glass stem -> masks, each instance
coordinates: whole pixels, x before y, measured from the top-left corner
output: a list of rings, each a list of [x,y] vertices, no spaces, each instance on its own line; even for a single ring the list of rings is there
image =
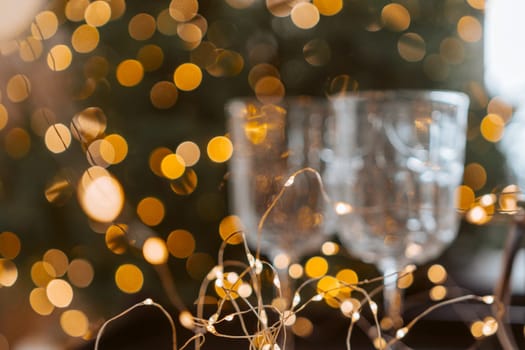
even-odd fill
[[[384,306],[384,310],[385,316],[391,320],[393,328],[396,329],[402,327],[403,323],[402,315],[404,294],[402,289],[398,288],[399,272],[403,271],[404,265],[394,259],[388,259],[381,263],[380,268],[384,277],[384,288],[383,292]]]

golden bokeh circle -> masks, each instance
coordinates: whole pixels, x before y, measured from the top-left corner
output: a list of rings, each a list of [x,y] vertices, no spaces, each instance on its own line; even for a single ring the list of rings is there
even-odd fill
[[[307,2],[298,2],[292,9],[290,13],[291,20],[295,26],[301,29],[310,29],[316,26],[320,20],[320,16],[318,8],[314,4]]]
[[[31,25],[31,32],[33,37],[39,40],[44,40],[49,39],[55,35],[58,29],[58,19],[56,15],[53,11],[46,10],[36,15],[34,21]]]
[[[97,0],[90,3],[86,8],[84,14],[84,18],[86,23],[94,27],[99,27],[105,25],[111,18],[111,8],[108,2],[101,0]]]
[[[174,83],[167,81],[160,81],[155,84],[151,89],[150,94],[150,100],[154,107],[161,109],[168,109],[175,105],[178,97],[178,91]]]
[[[121,62],[117,67],[116,73],[116,77],[119,83],[123,86],[128,87],[132,87],[138,85],[142,81],[144,74],[144,69],[141,63],[137,60],[132,59],[128,59]]]
[[[412,33],[404,33],[399,39],[397,45],[398,53],[405,61],[410,62],[419,62],[425,57],[426,53],[426,44],[424,39],[419,34],[411,32]]]
[[[121,264],[117,269],[115,273],[115,282],[118,288],[123,292],[129,294],[133,294],[138,292],[142,289],[144,281],[144,277],[142,272],[136,265],[132,264]]]
[[[167,242],[167,246],[169,251],[171,255],[177,258],[186,258],[192,255],[195,249],[196,245],[195,238],[190,232],[186,230],[179,229],[173,231],[168,235]]]
[[[71,143],[72,137],[68,127],[61,123],[57,123],[50,126],[47,130],[44,136],[45,146],[46,144],[47,149],[56,154],[61,153],[68,149]]]
[[[145,71],[148,72],[154,71],[158,69],[162,66],[164,59],[164,53],[161,47],[154,44],[149,44],[140,48],[137,54],[137,60],[141,62]]]
[[[207,154],[210,159],[214,162],[218,163],[222,163],[228,161],[231,157],[233,153],[233,145],[230,139],[224,136],[216,136],[209,141],[207,145]]]
[[[145,197],[138,203],[137,208],[137,214],[143,223],[149,226],[156,226],[160,224],[164,218],[165,212],[165,208],[163,202],[159,199],[155,197]]]
[[[70,49],[67,45],[62,44],[58,44],[51,48],[47,56],[47,63],[49,68],[53,71],[62,71],[68,68],[71,64],[73,58],[72,53]]]
[[[23,74],[16,74],[8,80],[6,88],[7,96],[9,100],[16,103],[24,101],[28,98],[31,91],[31,84],[27,76]]]
[[[149,14],[145,13],[139,13],[131,18],[128,25],[128,30],[130,37],[136,40],[141,41],[147,40],[151,38],[154,34],[156,29],[156,21],[154,17]]]
[[[11,260],[16,258],[19,254],[21,250],[21,243],[20,239],[16,234],[12,232],[7,231],[0,233],[0,254],[3,258]]]
[[[192,63],[185,63],[178,66],[175,71],[173,76],[174,82],[178,89],[185,91],[190,91],[194,90],[201,84],[202,78],[202,72],[200,68],[196,65]]]
[[[79,53],[87,53],[91,52],[96,49],[99,43],[100,37],[98,29],[94,27],[87,24],[84,24],[75,29],[72,35],[71,40],[72,46],[75,51]]]

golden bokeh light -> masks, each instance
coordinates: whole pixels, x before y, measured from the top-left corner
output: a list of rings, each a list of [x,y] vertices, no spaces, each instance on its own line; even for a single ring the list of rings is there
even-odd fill
[[[150,94],[150,100],[154,107],[161,109],[168,109],[175,105],[178,98],[178,91],[176,87],[172,82],[166,81],[160,81],[155,84],[151,89]]]
[[[132,87],[138,85],[142,81],[144,74],[144,69],[142,65],[139,61],[132,59],[128,59],[121,62],[117,67],[116,73],[116,77],[119,83],[123,86],[128,87]]]
[[[55,307],[62,308],[68,307],[71,303],[74,295],[73,290],[70,284],[66,281],[62,279],[53,279],[47,284],[46,289],[46,294],[49,300]]]
[[[106,129],[107,123],[107,119],[102,109],[95,107],[89,107],[74,115],[71,122],[70,127],[71,132],[74,138],[86,144],[91,142],[101,136]]]
[[[472,43],[480,41],[482,37],[483,29],[481,24],[479,20],[472,16],[464,16],[459,19],[457,26],[457,32],[460,38],[465,42]]]
[[[174,180],[170,181],[170,187],[173,192],[179,195],[184,196],[189,195],[194,192],[197,187],[198,181],[197,175],[195,171],[190,168],[186,168],[182,176]]]
[[[429,293],[430,297],[431,300],[436,301],[440,301],[444,299],[447,295],[447,290],[444,286],[438,285],[439,286],[434,286],[430,291]]]
[[[154,71],[158,69],[162,66],[164,59],[164,53],[161,47],[157,45],[153,44],[149,44],[140,48],[137,54],[137,60],[143,65],[144,71],[149,72]]]
[[[63,312],[60,317],[60,324],[63,331],[68,335],[72,337],[82,337],[88,332],[89,328],[89,322],[87,317],[84,312],[79,310],[71,309]]]
[[[128,30],[130,37],[136,40],[141,41],[147,40],[151,38],[154,34],[156,29],[156,21],[154,17],[149,14],[145,13],[139,13],[131,18],[128,25]]]
[[[50,315],[54,311],[55,307],[49,300],[46,293],[46,289],[42,287],[38,287],[33,289],[30,293],[29,297],[29,301],[30,305],[34,312],[40,315],[45,316]]]
[[[104,139],[98,139],[90,143],[87,150],[86,155],[88,162],[93,166],[100,166],[106,168],[110,165],[112,160],[115,159],[115,151],[111,143],[110,143]]]
[[[273,16],[278,17],[285,17],[289,16],[293,7],[294,1],[271,0],[270,0],[265,0],[267,9]]]
[[[169,12],[172,18],[180,22],[185,22],[191,20],[197,13],[199,8],[199,4],[197,0],[171,0],[169,7]]]
[[[71,284],[79,288],[84,288],[89,286],[93,282],[95,272],[93,267],[91,263],[84,259],[78,258],[73,260],[72,260],[68,267],[67,276]]]
[[[470,327],[470,331],[473,337],[479,339],[477,338],[481,338],[484,336],[483,333],[484,322],[480,320],[473,322]]]
[[[295,26],[301,29],[310,29],[316,26],[320,19],[320,15],[319,10],[314,4],[307,2],[298,2],[292,9],[290,15],[292,21]]]
[[[74,50],[79,53],[87,53],[91,52],[96,49],[99,43],[100,37],[98,29],[94,27],[87,24],[83,24],[76,28],[72,35],[71,39],[71,43]]]
[[[403,5],[396,3],[391,3],[385,6],[384,6],[381,12],[381,20],[383,25],[390,30],[394,31],[399,32],[406,30],[410,25],[411,21],[411,17],[409,12]]]
[[[128,226],[124,224],[120,224],[116,225],[110,225],[107,229],[105,235],[105,242],[108,249],[114,253],[119,255],[125,253],[127,249],[128,245],[128,241],[126,235],[127,230]]]
[[[342,282],[342,285],[346,285],[346,287],[342,287],[340,291],[341,295],[346,298],[350,297],[350,296],[352,289],[349,285],[354,285],[358,283],[358,275],[354,270],[350,269],[341,269],[336,275],[336,279]]]
[[[0,258],[0,287],[10,287],[14,285],[18,278],[18,270],[15,264],[11,260],[5,259]]]
[[[473,8],[479,10],[484,10],[485,8],[485,0],[467,0],[467,3]]]
[[[169,148],[165,147],[158,147],[151,152],[148,161],[150,169],[154,174],[160,177],[164,176],[163,175],[161,167],[162,160],[168,155],[173,153],[172,152]]]
[[[323,276],[317,283],[317,293],[322,294],[329,306],[334,306],[338,308],[339,305],[336,306],[337,302],[335,299],[339,294],[339,289],[341,286],[339,282],[335,277],[331,276]]]
[[[184,141],[178,145],[176,149],[176,153],[183,158],[186,165],[188,167],[194,166],[199,161],[201,153],[198,145],[191,141]]]
[[[45,287],[52,280],[56,277],[56,273],[52,265],[46,262],[41,261],[37,261],[32,265],[30,274],[33,282],[36,286],[41,287]]]
[[[296,263],[289,265],[288,272],[289,276],[294,279],[298,279],[302,277],[304,273],[304,269],[301,264]]]
[[[164,240],[158,237],[149,237],[144,243],[142,250],[143,255],[146,261],[151,264],[156,265],[165,264],[167,261],[169,256],[168,251],[166,244]]]
[[[343,8],[343,0],[313,0],[313,6],[314,4],[317,8],[320,14],[326,16],[333,16],[339,13]]]
[[[49,52],[47,56],[47,63],[49,68],[53,71],[62,71],[68,68],[71,64],[73,56],[70,49],[67,45],[59,44],[52,47]]]
[[[207,145],[207,154],[210,159],[214,162],[218,163],[222,163],[228,161],[231,157],[233,153],[233,145],[230,139],[224,136],[216,136],[209,141]]]
[[[397,287],[401,289],[406,289],[410,287],[413,283],[414,281],[414,277],[413,273],[407,273],[403,275],[399,277],[399,278],[397,281]]]
[[[66,3],[65,8],[65,14],[68,20],[72,21],[73,22],[78,22],[84,20],[84,14],[90,2],[89,0],[70,0]]]
[[[160,169],[163,176],[171,180],[177,179],[184,174],[185,170],[185,164],[184,159],[180,156],[174,153],[170,153],[162,159],[160,165]]]
[[[426,53],[426,45],[425,41],[423,37],[416,33],[404,33],[399,39],[397,45],[398,53],[405,61],[410,62],[419,62],[425,57]]]
[[[55,272],[55,277],[59,277],[63,276],[66,272],[68,268],[69,264],[69,260],[66,254],[62,251],[58,249],[53,248],[46,251],[43,256],[43,262],[50,264]]]
[[[313,323],[308,319],[304,317],[297,317],[296,321],[295,322],[292,327],[292,332],[296,335],[300,337],[306,338],[312,335],[314,328]]]
[[[16,74],[8,80],[6,88],[7,96],[9,100],[16,103],[24,101],[28,98],[31,91],[31,84],[27,76],[23,74]]]
[[[255,0],[225,0],[227,4],[233,8],[238,9],[245,9],[251,6],[255,3]]]
[[[328,242],[324,242],[321,247],[321,252],[325,255],[330,256],[335,255],[339,253],[340,248],[338,244],[334,242],[326,241]]]
[[[200,27],[195,24],[191,23],[182,23],[177,26],[177,33],[179,37],[184,41],[191,44],[195,43],[199,44],[203,37],[203,33]]]
[[[110,6],[111,10],[111,20],[115,20],[123,16],[126,10],[126,0],[112,0],[108,2]]]
[[[475,200],[475,196],[474,192],[471,187],[464,185],[459,185],[455,190],[455,207],[459,210],[465,211],[469,209],[471,207]]]
[[[61,123],[57,123],[48,127],[44,137],[45,144],[48,150],[56,154],[61,153],[68,149],[71,143],[71,134],[68,127]]]
[[[4,129],[7,124],[9,120],[9,115],[8,111],[4,105],[0,103],[0,131]]]
[[[445,268],[441,265],[439,264],[435,264],[431,266],[430,266],[428,270],[427,271],[427,276],[429,280],[433,283],[438,284],[444,283],[446,281],[447,277],[447,272]]]
[[[200,68],[196,65],[192,63],[185,63],[178,66],[175,71],[173,76],[174,82],[178,89],[185,91],[190,91],[194,90],[201,84],[202,80],[202,72]]]
[[[4,143],[5,141],[5,150],[8,155],[14,159],[20,159],[24,157],[29,153],[31,146],[31,139],[29,133],[25,129],[19,128],[14,128],[9,130],[5,136]]]
[[[328,272],[328,268],[329,266],[327,261],[325,258],[317,256],[311,257],[313,258],[308,259],[305,265],[305,272],[308,277],[313,278],[318,278],[323,276]]]
[[[472,188],[475,192],[481,189],[485,186],[487,178],[487,173],[484,167],[478,163],[474,162],[469,164],[465,167],[464,174],[464,184]]]
[[[112,151],[112,157],[110,157],[108,153],[102,150],[101,154],[105,161],[111,164],[116,164],[120,163],[127,157],[128,151],[128,146],[127,142],[125,138],[118,134],[111,134],[104,137],[104,139],[111,147]]]
[[[99,222],[112,222],[120,213],[124,204],[124,194],[121,184],[112,176],[106,172],[102,172],[100,167],[92,167],[84,172],[78,190],[78,195],[81,206],[86,214],[92,219]]]
[[[503,136],[505,127],[505,122],[501,116],[497,114],[487,114],[482,120],[480,126],[481,135],[482,135],[484,139],[490,142],[496,142],[500,141]]]
[[[161,200],[155,197],[146,197],[139,202],[137,206],[137,214],[142,222],[149,226],[156,226],[160,224],[164,218],[165,213],[165,209],[164,205]]]
[[[189,231],[179,229],[171,232],[167,239],[167,247],[171,255],[177,258],[186,258],[192,255],[195,249],[196,245],[195,239]]]
[[[265,104],[277,103],[277,102],[281,101],[285,94],[285,89],[284,85],[279,78],[271,76],[265,76],[257,81],[254,89],[256,96],[258,100]]]
[[[31,32],[33,37],[39,40],[44,40],[49,39],[55,35],[58,29],[58,20],[56,14],[52,11],[47,10],[39,13],[35,17],[34,21],[31,25]]]
[[[20,41],[19,54],[21,59],[26,62],[32,62],[38,59],[41,55],[43,51],[43,45],[41,41],[36,39],[33,37],[29,37],[24,40]]]
[[[87,24],[96,27],[100,27],[106,24],[111,18],[111,8],[108,2],[101,0],[96,0],[88,4],[85,10],[84,14],[84,18]]]
[[[502,211],[508,212],[510,213],[518,211],[518,196],[520,192],[520,188],[513,184],[507,186],[502,190],[500,195],[498,199],[498,203]]]
[[[244,226],[239,217],[234,215],[230,215],[223,218],[219,225],[219,233],[222,239],[227,243],[233,245],[239,244],[243,242],[242,234],[245,230]]]
[[[139,292],[142,288],[144,281],[143,273],[136,265],[132,264],[121,264],[117,269],[115,275],[115,282],[118,288],[123,292],[129,294],[133,294]]]
[[[231,273],[225,272],[222,279],[216,280],[214,286],[216,294],[222,299],[229,300],[235,299],[239,297],[238,291],[242,284],[242,279],[235,273]]]
[[[12,260],[16,258],[19,254],[21,250],[21,243],[20,239],[16,234],[12,232],[7,231],[0,233],[0,256],[6,259]]]

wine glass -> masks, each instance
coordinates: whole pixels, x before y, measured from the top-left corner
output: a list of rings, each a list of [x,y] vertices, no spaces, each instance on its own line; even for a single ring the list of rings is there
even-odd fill
[[[339,179],[328,186],[339,218],[338,228],[341,241],[353,255],[368,263],[374,263],[384,275],[385,286],[384,293],[386,314],[398,327],[402,322],[401,315],[402,295],[397,286],[398,273],[408,264],[421,264],[438,256],[456,237],[460,217],[455,208],[455,190],[462,180],[466,134],[467,113],[469,101],[467,96],[462,93],[448,91],[393,90],[389,91],[367,91],[350,94],[335,100],[337,122],[334,167]]]
[[[334,121],[331,105],[327,100],[308,97],[288,97],[277,103],[262,103],[255,99],[235,99],[229,102],[226,107],[234,152],[230,161],[231,195],[231,205],[233,213],[239,216],[245,228],[245,235],[249,245],[267,256],[273,262],[279,273],[282,295],[288,306],[291,300],[291,288],[287,268],[289,263],[296,262],[300,257],[316,252],[332,230],[335,217],[324,192],[321,176],[326,171],[333,155],[332,148]]]
[[[226,109],[229,116],[229,127],[234,148],[230,166],[232,180],[231,193],[233,212],[239,216],[246,228],[246,238],[251,247],[261,251],[274,261],[276,257],[286,255],[289,262],[294,262],[302,256],[315,252],[326,238],[327,228],[330,220],[327,208],[327,199],[323,194],[323,186],[320,176],[326,171],[333,154],[331,140],[333,136],[333,125],[334,119],[330,103],[325,100],[306,97],[289,97],[278,103],[262,103],[255,99],[234,99],[227,104]],[[261,224],[265,212],[267,215]]]

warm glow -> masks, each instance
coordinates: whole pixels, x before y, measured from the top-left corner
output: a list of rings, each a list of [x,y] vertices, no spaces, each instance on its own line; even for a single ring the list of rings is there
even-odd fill
[[[160,167],[162,175],[169,179],[173,180],[178,178],[184,174],[185,168],[185,163],[182,157],[176,154],[172,153],[164,157],[160,163]]]
[[[138,51],[137,56],[137,60],[141,62],[145,71],[148,72],[155,71],[161,67],[164,60],[164,53],[161,47],[153,44],[149,44],[144,46]]]
[[[47,130],[45,134],[44,139],[46,146],[52,153],[61,153],[68,149],[71,143],[71,134],[68,127],[61,123],[57,123],[50,126]]]
[[[273,260],[273,265],[278,269],[287,269],[290,263],[290,258],[287,254],[281,253],[279,254],[277,254]]]
[[[111,8],[108,2],[101,0],[97,0],[90,3],[87,7],[84,13],[84,18],[86,23],[94,27],[99,27],[105,25],[111,18]]]
[[[53,312],[55,308],[53,304],[49,300],[46,293],[46,289],[42,287],[38,287],[33,289],[30,293],[29,298],[29,302],[33,310],[38,314],[44,316],[49,315]]]
[[[109,134],[104,139],[108,144],[112,146],[111,148],[113,152],[110,152],[112,156],[111,158],[108,153],[101,149],[101,155],[106,162],[110,164],[117,164],[121,162],[126,158],[128,151],[128,145],[126,140],[121,135],[117,134]]]
[[[4,129],[7,124],[9,119],[9,115],[7,110],[5,106],[2,104],[0,104],[0,131]]]
[[[65,14],[68,20],[69,20],[73,22],[78,22],[84,20],[84,14],[86,9],[89,4],[89,0],[70,0],[66,3],[65,8]]]
[[[17,74],[12,77],[8,80],[6,88],[7,96],[10,101],[17,103],[26,100],[29,96],[31,89],[31,85],[28,77],[22,74]]]
[[[73,57],[70,49],[68,46],[61,44],[53,46],[48,54],[47,59],[47,63],[50,69],[54,71],[62,71],[66,69],[70,66]]]
[[[402,289],[406,289],[410,287],[413,283],[414,281],[414,277],[412,273],[407,273],[405,274],[400,276],[398,280],[397,279],[397,284],[398,288]]]
[[[12,261],[5,259],[0,259],[0,287],[10,287],[14,285],[18,278],[18,270],[16,266]]]
[[[184,91],[191,91],[196,89],[201,84],[202,80],[202,72],[200,68],[196,65],[192,63],[184,63],[177,67],[174,73],[173,79],[177,88]]]
[[[87,316],[81,311],[72,309],[70,310],[66,310],[60,317],[60,324],[64,332],[68,335],[72,337],[81,337],[87,333],[89,328],[89,322]]]
[[[474,190],[479,190],[484,187],[487,179],[487,174],[485,168],[481,164],[477,163],[470,163],[465,167],[464,174],[464,183],[468,186]]]
[[[59,277],[63,276],[66,272],[68,268],[69,264],[69,260],[66,254],[62,251],[58,249],[49,249],[44,253],[43,257],[43,261],[51,265],[55,273],[55,277]]]
[[[472,324],[470,328],[471,333],[474,338],[479,338],[483,337],[483,330],[484,322],[479,320],[472,323]]]
[[[497,114],[487,114],[482,120],[480,126],[480,130],[482,135],[487,141],[492,142],[496,142],[500,141],[503,136],[505,127],[505,122],[501,116]]]
[[[93,280],[94,276],[94,271],[93,267],[90,262],[84,259],[74,259],[70,264],[68,268],[67,275],[70,282],[75,286],[80,288],[84,288],[89,286]]]
[[[85,213],[93,220],[101,222],[111,222],[119,215],[123,207],[124,201],[124,196],[122,188],[119,182],[108,173],[100,170],[100,167],[92,167],[85,171],[78,189],[79,201]]]
[[[151,89],[150,94],[150,99],[153,106],[159,109],[168,109],[174,106],[178,98],[178,91],[176,87],[172,82],[166,81],[160,81],[155,84]]]
[[[289,276],[294,279],[298,279],[302,277],[304,273],[304,269],[303,269],[302,265],[295,263],[291,265],[290,266],[288,270]]]
[[[457,31],[460,38],[466,42],[472,43],[477,42],[481,40],[483,31],[482,26],[479,20],[472,16],[464,16],[460,18],[457,24]]]
[[[168,256],[168,250],[165,242],[161,238],[155,237],[151,237],[146,240],[143,246],[142,250],[145,260],[151,264],[156,265],[163,264],[167,262]]]
[[[411,18],[410,14],[406,8],[403,5],[395,3],[391,3],[382,8],[381,14],[381,19],[384,26],[389,29],[393,31],[400,32],[406,30],[410,26]]]
[[[43,11],[35,16],[34,22],[31,25],[31,32],[33,37],[39,40],[45,40],[50,38],[54,36],[58,29],[58,21],[57,17],[54,12],[50,11]]]
[[[447,272],[443,266],[438,264],[434,264],[428,269],[427,274],[428,279],[433,283],[438,284],[444,283],[447,277]]]
[[[99,32],[97,28],[86,24],[80,26],[73,32],[71,40],[72,45],[75,51],[79,53],[87,53],[91,52],[98,46],[100,38]]]
[[[216,136],[210,140],[207,146],[207,153],[209,158],[214,162],[218,163],[222,163],[228,161],[232,155],[233,151],[233,147],[232,143],[229,138],[222,136]]]
[[[162,178],[163,174],[161,167],[161,163],[164,158],[168,155],[172,153],[172,152],[169,148],[163,147],[159,147],[154,150],[150,153],[149,160],[149,166],[152,172],[156,175]]]
[[[468,186],[464,185],[459,185],[455,190],[455,207],[460,210],[466,211],[467,210],[471,207],[475,200],[475,195],[473,190]]]
[[[331,16],[335,15],[341,11],[343,7],[343,0],[313,0],[313,3],[317,8],[320,14],[326,16]]]
[[[165,212],[164,204],[158,198],[154,197],[146,197],[139,202],[137,206],[137,213],[142,222],[150,226],[155,226],[160,224],[164,218]]]
[[[214,285],[215,287],[215,291],[220,298],[228,300],[235,299],[239,297],[238,290],[242,283],[242,279],[240,279],[236,273],[225,273],[223,278],[216,280]]]
[[[285,94],[285,89],[284,85],[279,78],[271,76],[265,76],[257,81],[254,89],[256,96],[258,100],[265,104],[276,103],[282,100]]]
[[[294,23],[294,25],[301,29],[309,29],[314,27],[318,24],[320,17],[319,10],[314,4],[307,2],[298,2],[292,9],[290,14],[292,22]]]
[[[180,144],[176,149],[176,154],[182,157],[187,167],[193,166],[199,161],[201,153],[198,145],[191,141],[185,141]]]
[[[244,227],[239,216],[231,215],[226,217],[221,220],[219,227],[219,231],[220,235],[223,240],[227,240],[226,243],[233,245],[239,244],[243,242],[242,234],[244,231]]]
[[[73,290],[71,286],[67,281],[60,279],[53,279],[47,284],[46,289],[46,294],[49,300],[55,307],[64,308],[70,305],[73,299]]]
[[[114,253],[119,255],[125,253],[127,249],[128,245],[127,236],[126,238],[127,225],[123,224],[119,224],[117,225],[112,225],[107,228],[105,235],[105,242],[108,249]]]
[[[35,285],[40,287],[44,287],[52,280],[56,277],[56,273],[52,265],[46,262],[38,261],[32,265],[30,274],[32,280]]]
[[[179,258],[186,258],[192,255],[195,249],[196,244],[195,239],[191,233],[185,230],[179,229],[180,230],[175,230],[170,233],[167,239],[167,247],[169,251],[174,257]]]
[[[300,337],[306,338],[312,335],[314,328],[313,323],[308,319],[304,317],[297,317],[297,318],[293,326],[292,325],[292,330],[294,334]]]
[[[317,256],[311,258],[306,262],[305,267],[305,271],[308,277],[312,278],[316,278],[324,276],[328,271],[328,263],[326,259],[322,257]]]
[[[191,20],[197,13],[199,8],[199,4],[197,0],[172,0],[169,6],[169,12],[172,18],[180,22],[185,22]]]
[[[18,236],[14,233],[8,231],[0,233],[0,254],[3,258],[11,260],[16,258],[19,254],[21,250],[21,242]]]
[[[128,26],[128,30],[131,37],[136,40],[141,41],[147,40],[151,38],[155,32],[156,28],[156,22],[154,17],[149,14],[145,13],[140,13],[131,18]]]
[[[124,264],[119,266],[115,274],[115,281],[117,286],[122,292],[130,294],[136,293],[141,290],[144,282],[142,271],[136,266],[132,264]]]
[[[19,54],[21,59],[26,62],[32,62],[38,59],[41,55],[43,51],[43,46],[41,41],[36,39],[33,37],[29,37],[19,43]]]
[[[443,300],[446,296],[447,294],[447,290],[444,286],[438,285],[439,286],[434,286],[430,291],[430,299],[434,301],[439,301]]]
[[[118,82],[123,86],[128,87],[132,87],[138,85],[142,81],[144,74],[144,69],[142,65],[139,61],[133,59],[129,59],[123,61],[117,66],[116,75]]]
[[[322,247],[321,245],[321,250],[323,254],[329,256],[336,255],[339,251],[339,245],[336,243],[328,241],[328,242],[323,243]]]
[[[86,144],[91,142],[103,134],[106,129],[107,123],[107,119],[103,111],[97,107],[89,107],[74,115],[71,122],[70,127],[71,132],[74,138]]]
[[[426,53],[426,44],[424,39],[419,34],[415,33],[405,33],[398,39],[397,47],[399,54],[405,61],[410,62],[416,62],[421,61],[425,57]]]
[[[341,288],[340,293],[345,297],[350,297],[351,292],[352,290],[351,286],[357,284],[358,282],[358,276],[356,272],[354,270],[350,269],[342,269],[336,274],[336,278],[340,281],[342,286],[346,286]]]

